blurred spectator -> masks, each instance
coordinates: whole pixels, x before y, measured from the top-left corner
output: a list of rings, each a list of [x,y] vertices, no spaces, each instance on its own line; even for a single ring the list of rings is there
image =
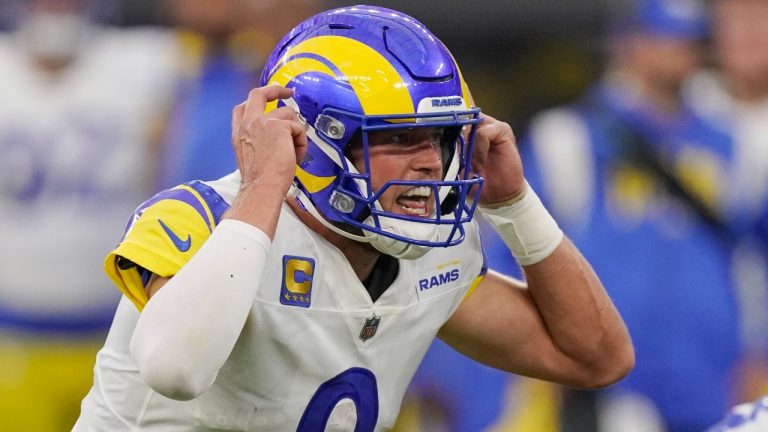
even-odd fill
[[[0,35],[0,223],[0,411],[3,430],[39,432],[69,430],[79,414],[79,403],[92,381],[93,357],[102,342],[118,299],[101,269],[104,254],[116,243],[115,228],[126,224],[125,217],[149,191],[151,167],[149,127],[166,106],[173,54],[172,40],[150,31],[125,32],[95,27],[88,22],[89,3],[84,0],[25,0],[14,32]]]
[[[731,130],[735,138],[734,173],[735,177],[730,198],[734,201],[731,205],[746,213],[747,218],[755,219],[763,209],[768,197],[768,0],[719,0],[714,8],[712,37],[716,69],[705,71],[696,75],[688,89],[687,95],[698,112],[725,129]]]
[[[587,258],[592,262],[628,325],[636,350],[636,368],[623,382],[604,392],[564,391],[563,431],[665,431],[672,432],[701,431],[719,419],[728,407],[729,376],[738,358],[738,317],[730,273],[730,256],[733,240],[724,211],[732,146],[729,136],[697,116],[681,97],[683,85],[700,66],[699,42],[706,34],[705,10],[698,2],[678,0],[641,0],[628,9],[626,17],[618,20],[609,35],[610,48],[606,75],[579,103],[542,113],[533,121],[524,154],[527,177]]]
[[[181,65],[182,79],[168,129],[159,186],[169,187],[195,179],[209,180],[218,178],[230,172],[236,164],[230,143],[231,113],[234,106],[245,100],[249,91],[257,85],[263,62],[275,44],[293,25],[320,10],[320,0],[167,0],[172,21],[179,29],[178,36],[184,51]]]
[[[712,37],[715,68],[698,73],[687,89],[687,96],[699,113],[728,131],[734,136],[734,155],[730,171],[731,177],[727,198],[727,208],[740,240],[734,256],[734,268],[743,316],[741,321],[743,346],[749,354],[740,371],[737,401],[742,402],[755,399],[759,394],[768,391],[768,358],[764,357],[768,349],[768,267],[766,259],[767,238],[764,233],[760,236],[760,221],[768,218],[768,90],[768,0],[721,0],[715,3]]]

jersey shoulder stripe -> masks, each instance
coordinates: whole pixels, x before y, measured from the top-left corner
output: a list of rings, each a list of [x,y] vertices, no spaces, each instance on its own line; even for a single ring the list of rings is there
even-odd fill
[[[480,250],[481,254],[481,265],[476,277],[474,279],[464,294],[462,301],[464,301],[472,295],[477,287],[484,279],[487,274],[489,268],[487,255],[482,237],[482,233],[476,221],[473,221],[469,226],[468,231],[470,231],[467,243],[473,241],[476,248]]]
[[[107,255],[104,266],[105,272],[124,294],[141,310],[148,300],[145,291],[140,268],[163,277],[173,276],[193,256],[210,235],[229,205],[214,189],[200,181],[193,181],[159,193],[142,204],[132,214],[121,240],[117,247]]]

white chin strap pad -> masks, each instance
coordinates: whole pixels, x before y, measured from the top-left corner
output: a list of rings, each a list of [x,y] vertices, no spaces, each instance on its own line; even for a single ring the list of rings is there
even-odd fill
[[[378,217],[381,224],[381,229],[387,232],[405,237],[434,242],[439,241],[439,233],[437,225],[425,223],[413,222],[382,217]],[[372,236],[369,241],[372,246],[381,252],[399,259],[416,259],[426,254],[432,248],[425,246],[421,246],[398,240],[378,234],[370,233]],[[372,218],[369,216],[364,223],[367,225],[374,225]]]
[[[350,233],[330,223],[323,217],[304,193],[296,187],[292,185],[288,193],[289,197],[298,199],[304,208],[317,220],[329,229],[342,236],[360,242],[369,243],[380,252],[401,259],[416,259],[426,254],[431,248],[408,243],[365,230],[362,236]],[[404,221],[380,216],[381,228],[388,232],[406,237],[435,242],[439,240],[439,232],[436,225],[432,224]],[[369,226],[376,226],[370,215],[363,223]]]

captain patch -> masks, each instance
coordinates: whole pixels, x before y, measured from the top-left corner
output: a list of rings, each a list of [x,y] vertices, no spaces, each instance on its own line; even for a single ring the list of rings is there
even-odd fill
[[[283,258],[283,280],[280,295],[280,303],[286,305],[303,307],[308,308],[311,302],[311,294],[315,264],[315,259],[295,256],[285,255]]]

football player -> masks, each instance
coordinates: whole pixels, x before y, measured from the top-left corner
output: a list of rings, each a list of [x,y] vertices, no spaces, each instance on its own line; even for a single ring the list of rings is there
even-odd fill
[[[264,68],[260,86],[233,110],[232,139],[239,170],[215,182],[193,181],[156,195],[136,209],[118,246],[106,257],[105,270],[125,295],[105,345],[98,355],[94,387],[84,401],[76,430],[381,430],[393,427],[407,384],[435,336],[476,360],[503,370],[580,387],[601,387],[617,381],[631,369],[635,358],[628,333],[599,280],[526,183],[511,127],[476,109],[452,55],[422,24],[407,15],[380,7],[356,6],[321,13],[298,25],[278,44]],[[528,285],[487,271],[474,214],[477,207],[503,237],[525,270]]]

